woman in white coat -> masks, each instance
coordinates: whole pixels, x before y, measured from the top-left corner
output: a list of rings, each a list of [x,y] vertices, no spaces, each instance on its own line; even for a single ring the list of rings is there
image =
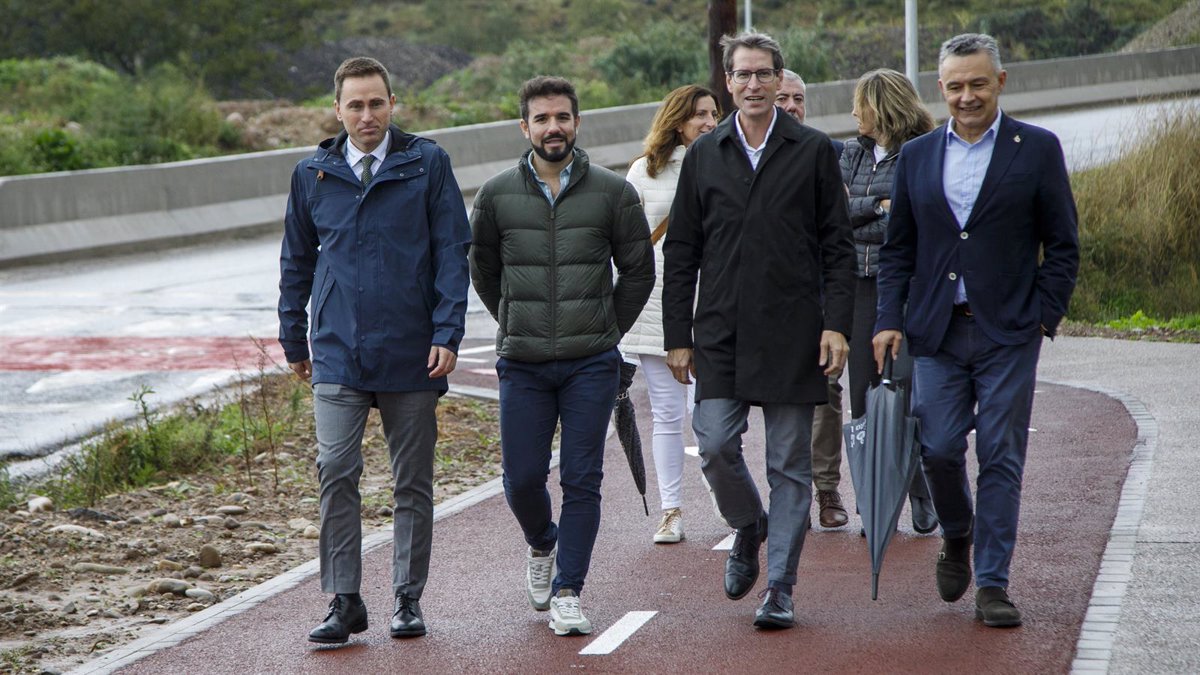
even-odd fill
[[[655,543],[675,543],[684,539],[681,491],[684,460],[683,429],[685,414],[693,407],[693,388],[677,382],[666,365],[662,318],[662,270],[664,262],[662,244],[684,153],[695,139],[715,128],[720,119],[718,104],[711,91],[695,85],[687,85],[674,90],[667,95],[657,112],[644,142],[644,153],[631,164],[627,178],[639,194],[652,234],[658,274],[654,290],[637,321],[623,339],[621,347],[625,355],[637,354],[647,383],[653,418],[653,452],[663,515],[653,539]]]

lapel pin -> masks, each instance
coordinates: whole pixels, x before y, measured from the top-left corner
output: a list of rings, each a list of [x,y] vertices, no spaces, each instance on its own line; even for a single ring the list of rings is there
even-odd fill
[[[325,175],[323,170],[319,170],[317,174],[316,180],[321,182],[324,178],[324,174]]]
[[[1014,142],[1019,143],[1021,142],[1021,138],[1019,134],[1013,136],[1013,138]]]

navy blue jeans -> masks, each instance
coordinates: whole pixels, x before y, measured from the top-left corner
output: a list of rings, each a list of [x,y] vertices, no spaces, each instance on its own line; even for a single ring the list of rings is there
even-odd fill
[[[527,543],[536,550],[548,551],[558,544],[557,571],[552,588],[554,594],[563,588],[582,591],[599,525],[605,437],[619,383],[620,353],[614,348],[590,357],[530,364],[500,357],[496,365],[500,386],[500,419],[504,489],[508,503],[520,525]],[[559,474],[563,497],[559,523],[554,522],[547,485],[555,428],[561,420]]]
[[[1019,345],[999,345],[988,338],[972,318],[956,316],[951,320],[945,339],[935,356],[915,358],[914,414],[920,419],[924,469],[935,507],[946,537],[962,537],[973,530],[976,587],[1007,587],[1009,569],[1016,541],[1023,473],[1041,338]],[[967,437],[971,428],[976,431],[976,452],[979,470],[974,510],[966,465]]]

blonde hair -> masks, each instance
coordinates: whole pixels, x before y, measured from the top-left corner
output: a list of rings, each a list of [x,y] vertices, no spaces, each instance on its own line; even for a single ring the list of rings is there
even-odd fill
[[[930,131],[935,127],[933,118],[923,105],[914,86],[905,75],[890,69],[876,69],[863,74],[857,82],[854,93],[854,105],[859,111],[868,110],[872,112],[878,142],[892,152],[898,151],[905,142]]]
[[[670,92],[664,99],[653,119],[650,130],[644,140],[642,157],[646,158],[647,174],[653,178],[664,169],[676,147],[683,144],[683,138],[677,129],[694,116],[698,100],[705,97],[711,98],[717,106],[717,117],[721,116],[720,106],[716,96],[708,89],[695,85],[685,85]]]

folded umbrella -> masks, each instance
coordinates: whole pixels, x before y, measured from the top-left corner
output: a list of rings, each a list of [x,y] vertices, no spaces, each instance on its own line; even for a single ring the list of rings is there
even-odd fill
[[[919,421],[908,413],[907,386],[893,380],[891,355],[889,351],[880,384],[868,389],[865,415],[852,421],[844,427],[847,455],[872,566],[872,600],[878,598],[878,583],[885,551],[891,540],[915,474],[920,464]]]
[[[637,369],[636,365],[622,360],[620,367],[620,382],[617,396],[614,405],[614,423],[619,441],[623,448],[636,486],[642,497],[645,514],[649,515],[646,499],[646,474],[639,432],[637,428],[635,410],[629,395],[629,389]]]

